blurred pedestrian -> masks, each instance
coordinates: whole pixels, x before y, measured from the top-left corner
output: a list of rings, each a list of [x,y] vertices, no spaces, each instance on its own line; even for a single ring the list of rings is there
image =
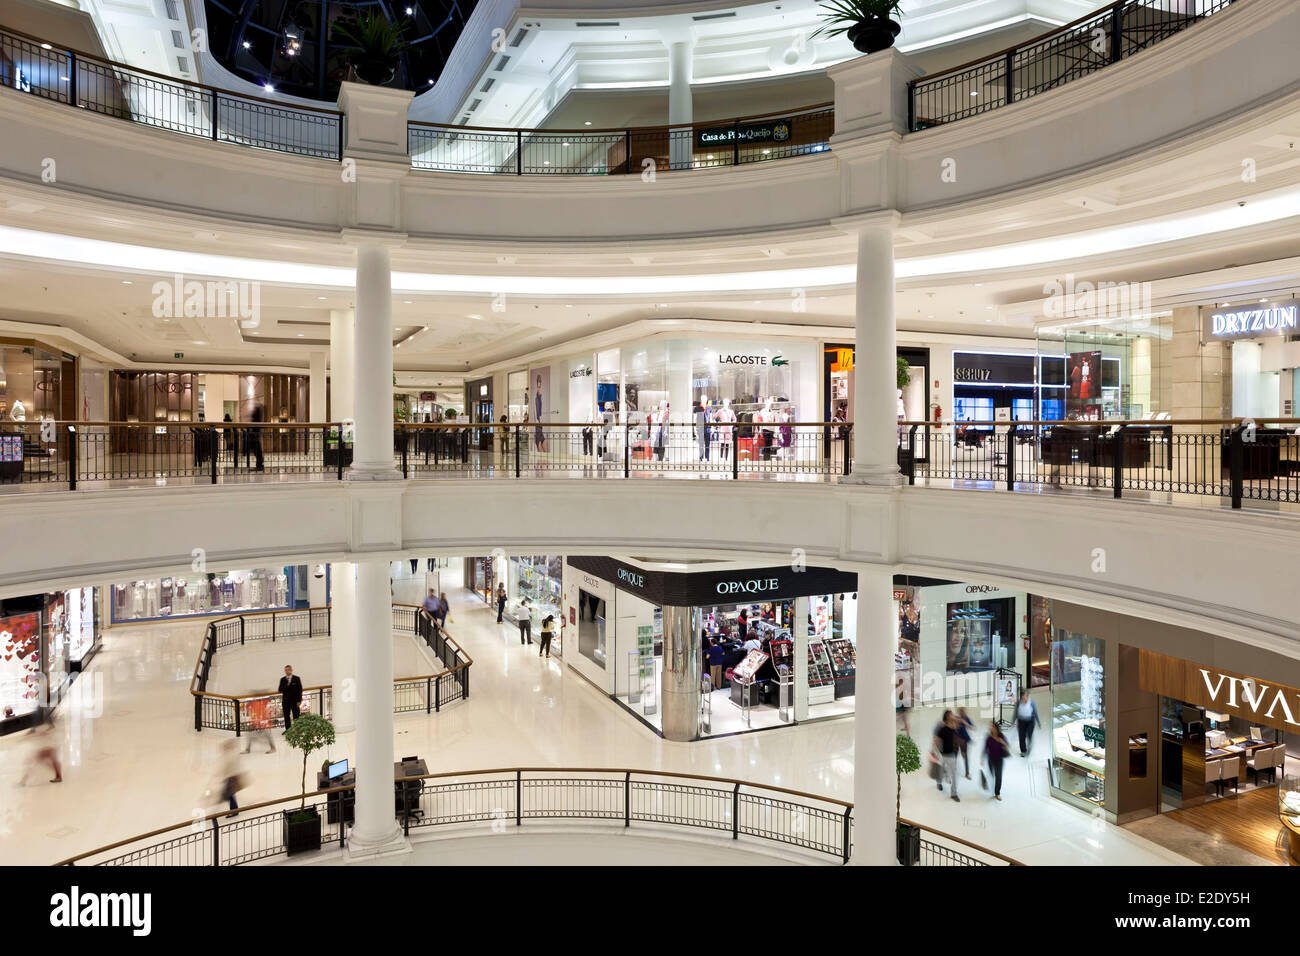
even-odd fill
[[[1041,727],[1041,722],[1036,705],[1031,699],[1029,691],[1025,689],[1022,693],[1017,709],[1017,719],[1020,753],[1021,757],[1026,757],[1032,747],[1032,739],[1035,727]]]
[[[1010,746],[996,720],[992,721],[984,745],[984,756],[993,779],[994,795],[995,799],[1001,800],[1000,792],[1003,778],[1003,761],[1010,751]]]
[[[951,799],[959,802],[957,778],[958,739],[956,718],[951,711],[945,710],[942,720],[935,730],[933,746],[940,756],[941,774],[937,788],[942,792],[944,779],[949,780]]]
[[[54,720],[52,711],[42,710],[38,712],[36,725],[30,730],[29,735],[32,739],[32,747],[24,764],[23,772],[19,782],[20,786],[25,785],[30,771],[36,766],[42,763],[48,763],[54,775],[50,782],[55,783],[63,781],[56,739]]]
[[[268,753],[276,751],[273,736],[270,732],[271,718],[269,711],[270,700],[266,697],[258,700],[247,702],[244,707],[245,741],[245,746],[241,752],[246,754],[251,752],[251,745],[254,739],[259,739],[266,744]]]
[[[959,707],[956,716],[956,725],[959,749],[964,765],[964,777],[971,780],[969,758],[969,746],[971,742],[971,734],[976,726],[964,707]]]
[[[222,755],[219,776],[221,782],[220,797],[228,802],[230,813],[226,816],[233,817],[238,816],[237,792],[246,787],[247,782],[240,768],[238,748],[235,739],[227,739],[222,746]]]

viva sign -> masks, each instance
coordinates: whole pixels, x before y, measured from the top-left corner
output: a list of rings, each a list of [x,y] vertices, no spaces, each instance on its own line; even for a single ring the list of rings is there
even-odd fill
[[[1269,705],[1263,713],[1264,718],[1275,720],[1280,719],[1291,725],[1300,726],[1295,719],[1284,688],[1272,688],[1252,680],[1218,674],[1217,681],[1212,681],[1210,671],[1206,669],[1199,669],[1212,702],[1220,704],[1220,696],[1226,692],[1225,707],[1247,709],[1258,715],[1262,706]],[[1296,699],[1300,703],[1300,694]]]

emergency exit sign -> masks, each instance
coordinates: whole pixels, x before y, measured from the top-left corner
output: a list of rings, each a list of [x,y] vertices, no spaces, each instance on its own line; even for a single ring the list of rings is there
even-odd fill
[[[174,359],[184,359],[184,353],[182,352],[174,352]]]

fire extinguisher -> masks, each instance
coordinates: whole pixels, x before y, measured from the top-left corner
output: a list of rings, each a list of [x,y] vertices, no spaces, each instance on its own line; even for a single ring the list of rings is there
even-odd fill
[[[940,405],[937,402],[934,406],[934,421],[937,423],[941,421],[942,409]]]

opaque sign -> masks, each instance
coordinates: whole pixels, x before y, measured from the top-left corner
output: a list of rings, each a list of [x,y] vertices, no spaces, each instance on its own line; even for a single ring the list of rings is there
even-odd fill
[[[768,122],[702,129],[696,132],[696,145],[705,148],[726,145],[730,146],[738,142],[742,145],[768,143],[784,143],[790,141],[792,134],[792,126],[790,120],[777,120]]]
[[[1257,338],[1300,331],[1300,303],[1294,300],[1260,308],[1225,310],[1210,312],[1204,323],[1205,340],[1228,340]]]
[[[642,589],[645,587],[645,575],[623,568],[619,568],[617,572],[618,580],[635,588]]]
[[[741,581],[719,582],[716,586],[716,590],[719,595],[729,595],[741,593],[756,594],[778,589],[780,581],[776,578],[767,578],[765,579],[752,579]]]

